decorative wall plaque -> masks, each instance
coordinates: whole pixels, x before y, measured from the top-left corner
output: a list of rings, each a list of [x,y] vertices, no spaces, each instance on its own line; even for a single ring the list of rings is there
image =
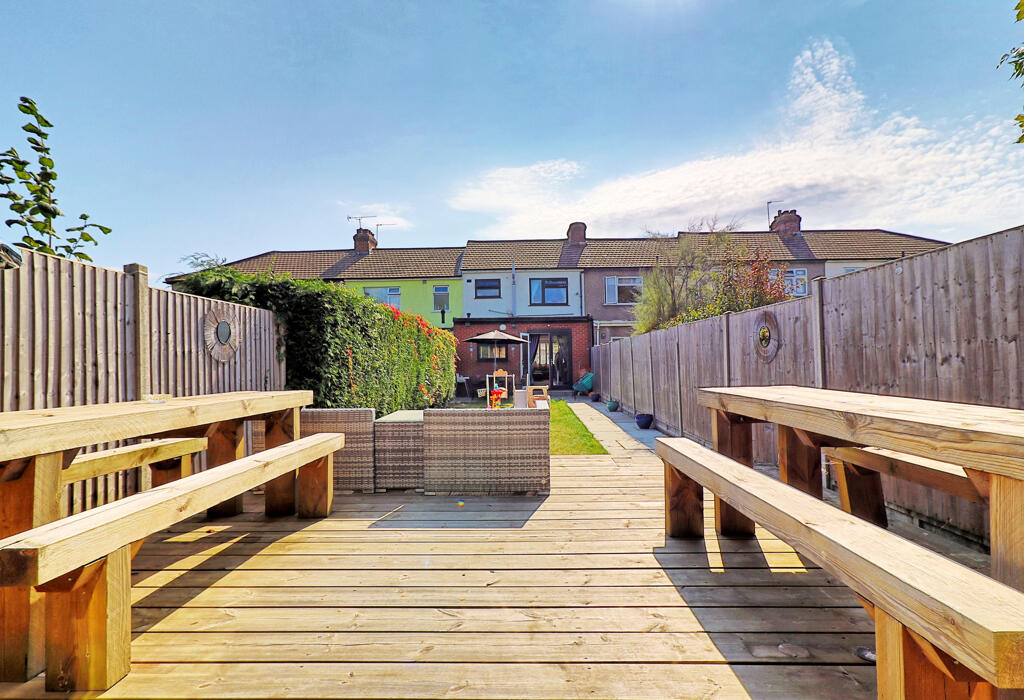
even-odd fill
[[[241,342],[241,327],[233,311],[228,307],[215,307],[208,311],[204,318],[204,338],[206,349],[216,361],[226,362],[232,359]]]
[[[773,312],[764,310],[758,313],[755,317],[753,327],[753,338],[755,353],[762,362],[769,363],[777,356],[781,343],[781,339],[779,335],[779,324]]]

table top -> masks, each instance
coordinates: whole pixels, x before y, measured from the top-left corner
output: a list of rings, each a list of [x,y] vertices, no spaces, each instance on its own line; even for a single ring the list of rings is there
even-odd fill
[[[698,402],[708,407],[844,440],[853,443],[889,449],[960,465],[967,468],[1024,479],[1024,410],[792,386],[765,386],[761,387],[723,387],[698,389]]]
[[[170,398],[159,401],[136,401],[0,413],[0,463],[19,458],[78,448],[99,443],[145,436],[163,432],[191,428],[225,420],[236,420],[303,406],[313,402],[312,391],[237,392]]]

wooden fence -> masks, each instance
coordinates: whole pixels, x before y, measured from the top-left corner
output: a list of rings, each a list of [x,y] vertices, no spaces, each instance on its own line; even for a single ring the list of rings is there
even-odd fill
[[[273,314],[269,311],[149,287],[146,267],[131,264],[118,271],[26,251],[20,269],[0,271],[0,335],[4,341],[0,357],[0,412],[135,400],[149,393],[182,396],[242,390],[276,390],[284,388],[284,363],[277,353],[277,331]],[[89,507],[117,498],[137,488],[129,472],[85,482],[69,500],[73,508]],[[238,349],[222,362],[206,348],[204,325],[209,312],[229,321]]]
[[[665,432],[710,442],[709,411],[696,403],[697,387],[789,384],[1018,408],[1024,408],[1024,358],[1021,333],[1024,328],[1024,232],[1014,230],[979,238],[932,252],[835,278],[814,281],[812,296],[755,310],[721,316],[593,347],[591,361],[597,373],[595,388],[604,397],[618,400],[627,411],[654,413],[656,425]],[[986,508],[929,489],[885,477],[887,500],[930,523],[978,540],[988,537]],[[761,463],[775,463],[774,427],[763,425],[755,433],[755,458]],[[762,346],[759,331],[766,326],[772,332],[767,348]]]

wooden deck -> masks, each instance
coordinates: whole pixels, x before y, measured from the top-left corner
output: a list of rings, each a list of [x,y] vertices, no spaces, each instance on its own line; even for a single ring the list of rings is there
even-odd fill
[[[664,698],[675,697],[875,697],[875,669],[855,656],[857,646],[874,647],[872,623],[849,591],[818,569],[804,564],[785,544],[762,531],[756,541],[665,541],[661,462],[585,403],[573,407],[611,452],[608,456],[553,457],[551,495],[539,498],[444,498],[402,493],[337,496],[333,516],[321,521],[265,520],[254,499],[251,511],[227,520],[185,522],[148,541],[134,562],[132,672],[101,697],[261,698],[266,697]],[[0,696],[43,697],[41,678],[26,685],[0,685]]]

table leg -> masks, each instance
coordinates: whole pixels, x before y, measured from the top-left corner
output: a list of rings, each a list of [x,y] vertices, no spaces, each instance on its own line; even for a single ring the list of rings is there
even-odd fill
[[[293,471],[275,478],[264,485],[266,516],[290,515],[296,513],[296,473]],[[293,408],[266,416],[265,422],[265,448],[268,449],[282,445],[299,437],[300,425],[299,408]]]
[[[718,410],[712,410],[712,430],[713,448],[718,452],[748,466],[753,467],[753,445],[752,424],[744,421],[742,417]],[[715,495],[715,520],[716,530],[720,535],[735,536],[753,536],[755,531],[755,523]]]
[[[208,443],[206,454],[207,458],[207,468],[211,468],[240,459],[244,456],[244,420],[232,420],[211,424],[206,432]],[[243,493],[215,505],[207,510],[207,517],[212,518],[228,517],[241,513],[243,509]]]
[[[27,461],[27,465],[7,464],[7,470],[14,470],[24,466],[19,476],[12,478],[9,471],[3,475],[10,480],[0,481],[0,538],[16,534],[60,519],[60,476],[64,461],[64,453],[58,452],[35,457]],[[45,665],[44,633],[45,619],[42,594],[27,586],[0,587],[0,682],[25,682],[42,671]]]
[[[877,472],[869,470],[860,470],[856,466],[840,461],[833,461],[841,508],[846,512],[885,528],[888,524],[881,479],[881,475]]]
[[[665,472],[665,533],[667,537],[678,538],[694,537],[701,539],[704,535],[703,489],[699,483],[682,474],[666,461],[663,460]]]
[[[778,450],[779,478],[783,482],[815,497],[821,499],[823,494],[821,460],[821,448],[808,446],[801,441],[793,429],[782,425],[778,425]]]
[[[1024,480],[1001,475],[993,474],[991,477],[989,498],[992,577],[1019,590],[1024,590]]]

